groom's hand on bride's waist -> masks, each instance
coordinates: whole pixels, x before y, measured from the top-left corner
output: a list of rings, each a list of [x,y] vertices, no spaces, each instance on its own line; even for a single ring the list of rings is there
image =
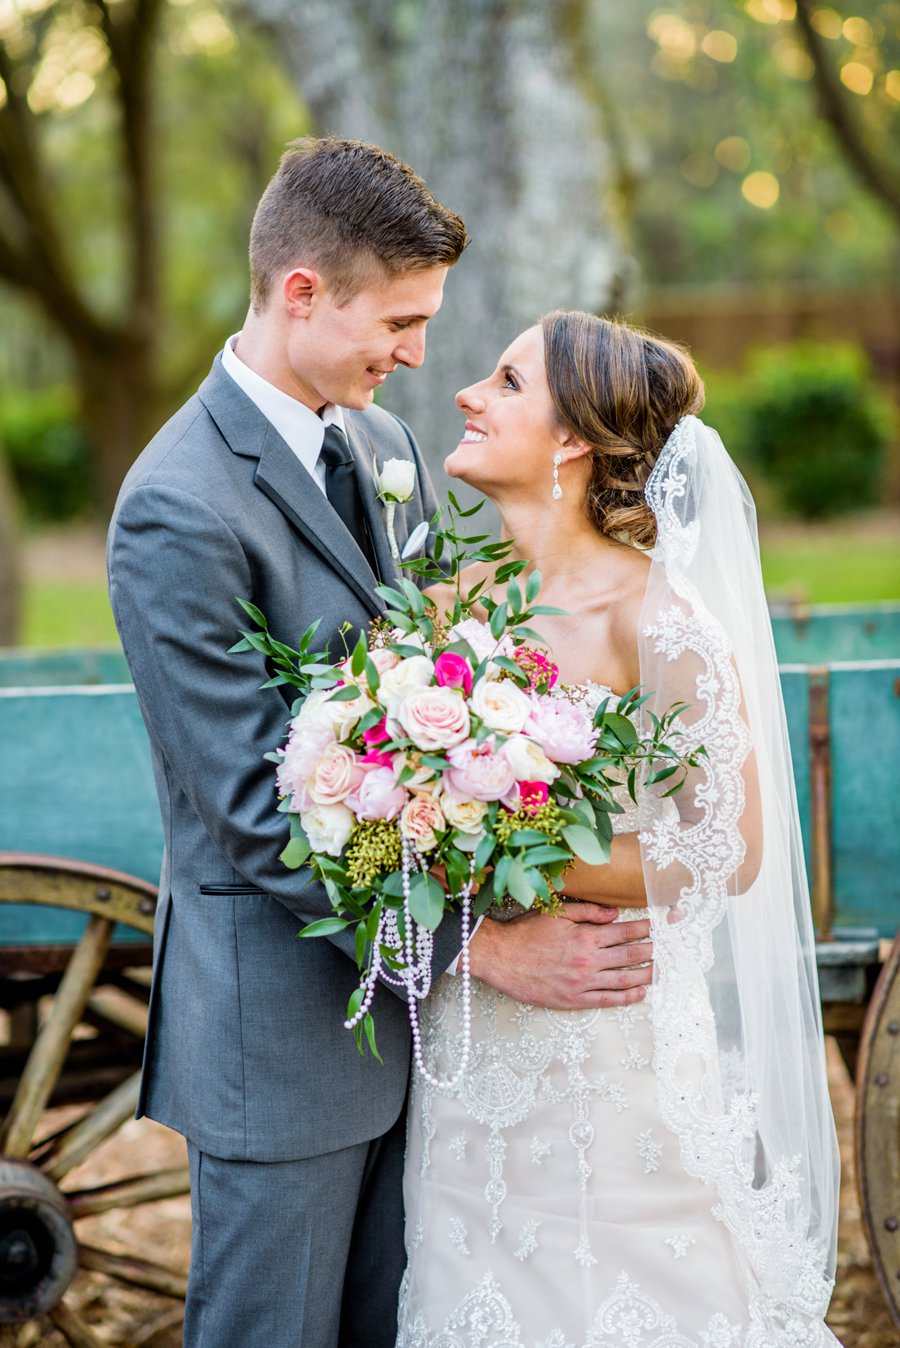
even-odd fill
[[[556,1010],[577,1010],[624,1005],[642,1000],[652,979],[652,954],[649,919],[614,922],[618,910],[593,903],[566,903],[560,916],[528,913],[506,922],[484,921],[470,942],[471,974],[517,1000]]]

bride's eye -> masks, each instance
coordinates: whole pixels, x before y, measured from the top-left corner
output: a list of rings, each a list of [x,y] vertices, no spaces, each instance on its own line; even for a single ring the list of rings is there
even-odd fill
[[[511,370],[503,370],[503,386],[506,388],[510,388],[515,391],[519,391],[519,384]]]

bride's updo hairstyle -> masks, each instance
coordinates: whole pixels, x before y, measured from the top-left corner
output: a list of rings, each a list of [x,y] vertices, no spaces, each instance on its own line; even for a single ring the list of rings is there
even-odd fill
[[[585,505],[589,517],[601,533],[639,547],[650,547],[655,543],[656,523],[642,492],[662,448],[681,416],[699,412],[704,400],[704,386],[688,353],[677,344],[626,324],[578,311],[553,311],[541,319],[547,377],[557,419],[562,427],[592,447],[590,476]]]

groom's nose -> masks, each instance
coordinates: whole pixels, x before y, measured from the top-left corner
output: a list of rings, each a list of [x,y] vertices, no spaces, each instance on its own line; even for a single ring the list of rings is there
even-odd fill
[[[404,331],[401,335],[401,339],[394,348],[394,357],[398,363],[401,363],[411,368],[419,368],[424,362],[426,340],[424,326],[420,328],[412,328]]]

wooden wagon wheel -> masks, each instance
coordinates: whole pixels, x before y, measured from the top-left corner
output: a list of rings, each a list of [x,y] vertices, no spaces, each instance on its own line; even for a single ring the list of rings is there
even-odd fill
[[[896,1324],[900,1328],[900,933],[872,995],[862,1032],[856,1108],[856,1160],[861,1209],[874,1262],[884,1296]]]
[[[87,926],[70,956],[27,1060],[0,1137],[0,1343],[16,1344],[19,1330],[1,1326],[20,1326],[36,1320],[55,1326],[73,1348],[101,1348],[105,1343],[64,1297],[77,1268],[100,1272],[124,1284],[183,1300],[187,1277],[180,1271],[145,1259],[104,1251],[77,1239],[79,1220],[115,1209],[128,1209],[188,1193],[188,1168],[132,1176],[90,1189],[67,1189],[64,1182],[69,1173],[134,1115],[140,1074],[134,1072],[93,1104],[73,1123],[48,1138],[36,1142],[40,1118],[55,1094],[78,1026],[111,1017],[117,1029],[143,1038],[147,1006],[127,998],[111,1009],[95,996],[117,922],[151,936],[156,896],[153,886],[117,871],[59,859],[0,852],[0,903],[34,904],[71,909],[89,915]]]

